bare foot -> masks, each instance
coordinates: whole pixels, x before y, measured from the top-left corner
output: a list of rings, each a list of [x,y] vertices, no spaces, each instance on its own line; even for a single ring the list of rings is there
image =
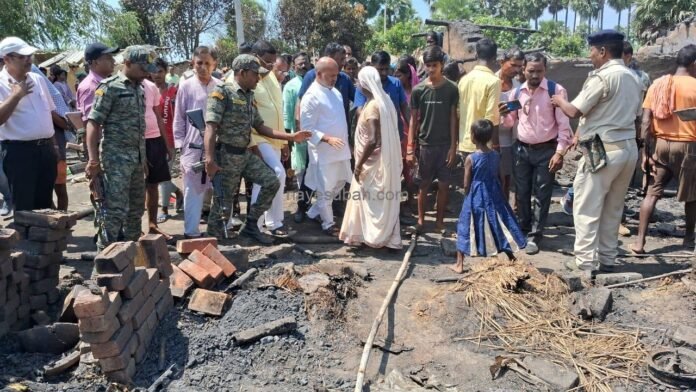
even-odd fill
[[[163,231],[158,227],[155,225],[150,225],[149,230],[149,234],[159,234],[164,236],[166,241],[168,241],[172,239],[172,236]]]
[[[454,264],[456,265],[451,265],[447,267],[449,269],[458,274],[462,274],[464,272],[464,268],[463,264],[459,263]]]
[[[629,252],[633,254],[644,254],[646,253],[644,249],[635,244],[629,244],[628,247]]]

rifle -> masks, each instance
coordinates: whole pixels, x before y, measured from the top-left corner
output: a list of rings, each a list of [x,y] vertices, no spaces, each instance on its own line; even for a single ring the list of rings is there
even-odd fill
[[[218,172],[213,176],[212,181],[214,193],[214,196],[221,208],[221,217],[224,235],[224,238],[228,238],[227,221],[229,218],[229,209],[224,202],[224,190],[222,182],[222,175]],[[202,109],[193,109],[186,112],[187,118],[190,124],[200,132],[202,138],[204,139],[204,135],[205,123]],[[204,184],[207,175],[205,171],[204,154],[204,144],[189,143],[189,148],[201,150],[201,160],[192,166],[192,170],[196,173],[202,173],[202,178],[201,180]]]
[[[89,183],[90,190],[93,201],[96,207],[95,212],[97,223],[103,240],[107,245],[111,242],[106,229],[106,210],[105,189],[102,175],[100,173],[94,180]]]

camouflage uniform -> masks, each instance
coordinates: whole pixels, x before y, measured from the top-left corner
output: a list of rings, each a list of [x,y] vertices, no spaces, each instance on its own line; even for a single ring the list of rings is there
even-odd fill
[[[105,191],[105,228],[111,242],[120,241],[120,235],[123,231],[123,240],[136,241],[141,235],[142,221],[145,205],[145,179],[144,166],[146,161],[145,148],[145,108],[144,91],[141,85],[127,78],[123,73],[119,73],[102,81],[95,92],[95,102],[88,118],[102,126],[102,138],[100,144],[100,159]],[[146,49],[139,47],[128,47],[123,57],[128,58],[128,49],[133,52],[131,60],[141,58]],[[97,243],[98,249],[103,249],[108,245],[100,235]]]
[[[251,129],[261,126],[263,122],[254,104],[253,91],[244,91],[235,80],[216,87],[209,97],[207,105],[206,122],[218,124],[216,150],[216,162],[221,168],[221,176],[223,174],[224,202],[231,212],[233,196],[238,192],[241,177],[248,178],[262,187],[256,202],[252,205],[247,218],[247,222],[256,222],[263,212],[268,210],[275,195],[280,185],[274,171],[265,164],[262,159],[248,150],[251,136]],[[208,221],[208,234],[222,238],[221,207],[214,197]]]

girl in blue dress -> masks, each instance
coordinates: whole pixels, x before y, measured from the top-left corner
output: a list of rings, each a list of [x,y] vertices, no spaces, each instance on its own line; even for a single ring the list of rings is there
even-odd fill
[[[526,239],[517,222],[511,207],[505,199],[501,186],[500,157],[499,153],[489,148],[487,144],[492,138],[494,124],[488,120],[478,120],[471,126],[471,140],[477,147],[476,151],[468,155],[465,162],[464,181],[464,189],[466,196],[461,210],[457,227],[457,261],[455,265],[450,267],[454,272],[462,273],[464,268],[464,256],[486,256],[500,252],[505,252],[510,259],[514,260],[513,250],[524,248],[526,244]],[[516,244],[518,249],[512,249]]]

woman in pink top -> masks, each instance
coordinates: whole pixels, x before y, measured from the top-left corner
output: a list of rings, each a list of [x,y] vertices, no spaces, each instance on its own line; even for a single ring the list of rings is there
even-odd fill
[[[403,86],[406,97],[406,102],[410,105],[410,99],[413,88],[420,82],[415,65],[415,58],[406,54],[400,58],[394,73],[394,76],[398,78]],[[405,135],[401,139],[401,145],[403,169],[403,174],[406,186],[407,196],[407,204],[413,206],[415,203],[415,195],[418,191],[413,181],[415,173],[415,168],[411,165],[406,165],[405,159],[407,146],[407,133],[409,128],[408,124],[410,119],[402,117]]]
[[[146,187],[146,203],[148,219],[149,232],[163,235],[168,239],[172,238],[157,227],[157,216],[159,193],[158,187],[159,183],[171,180],[168,163],[173,158],[172,147],[166,142],[166,132],[162,116],[162,109],[160,105],[160,92],[156,84],[147,79],[142,82],[145,99],[145,120],[146,128],[145,133],[147,166]]]

